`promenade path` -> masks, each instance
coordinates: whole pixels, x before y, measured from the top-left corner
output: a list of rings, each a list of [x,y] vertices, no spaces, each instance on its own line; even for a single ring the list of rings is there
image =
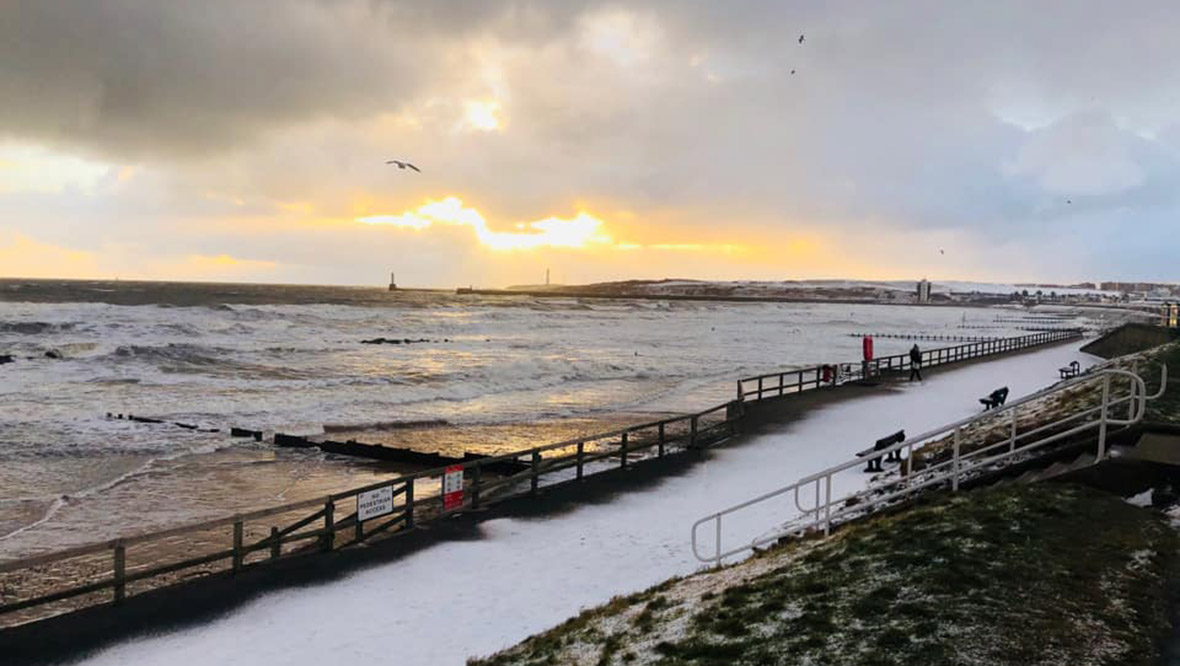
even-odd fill
[[[1076,360],[1089,367],[1098,359],[1078,352],[1079,342],[940,371],[923,381],[843,400],[834,400],[777,429],[710,452],[708,461],[646,487],[622,493],[606,503],[580,506],[551,517],[491,519],[482,523],[483,539],[441,543],[336,582],[266,594],[219,619],[194,627],[117,644],[82,660],[85,665],[169,665],[176,666],[251,664],[317,666],[332,663],[432,666],[464,663],[468,657],[487,655],[555,625],[583,609],[608,601],[612,596],[640,591],[669,577],[691,573],[700,566],[689,550],[689,526],[700,516],[846,460],[877,438],[903,427],[912,435],[979,411],[977,399],[1003,384],[1011,387],[1010,401],[1040,389],[1057,379],[1057,368]],[[769,516],[750,514],[736,529],[759,530],[770,527]],[[867,476],[857,471],[840,484],[863,483]]]

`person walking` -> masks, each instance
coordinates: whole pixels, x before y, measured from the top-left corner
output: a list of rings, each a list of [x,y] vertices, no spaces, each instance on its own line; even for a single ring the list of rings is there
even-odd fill
[[[918,345],[915,343],[909,352],[909,357],[911,366],[909,380],[912,381],[916,378],[917,380],[922,381],[921,371],[922,359],[922,355]]]

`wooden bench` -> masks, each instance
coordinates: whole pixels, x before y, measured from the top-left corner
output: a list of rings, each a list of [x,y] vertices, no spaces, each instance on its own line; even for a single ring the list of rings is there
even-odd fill
[[[979,399],[979,402],[984,405],[985,411],[991,409],[1004,405],[1009,392],[1009,388],[1005,386],[991,392],[988,397]]]
[[[1060,378],[1067,379],[1080,375],[1080,366],[1079,362],[1075,360],[1070,363],[1069,365],[1059,368]]]
[[[900,430],[890,435],[877,440],[873,447],[869,448],[857,453],[857,457],[864,457],[904,441],[906,437],[904,430]],[[869,459],[865,472],[877,472],[882,471],[881,464],[883,460],[886,462],[901,462],[901,457],[900,450],[890,451],[884,458],[878,456]]]

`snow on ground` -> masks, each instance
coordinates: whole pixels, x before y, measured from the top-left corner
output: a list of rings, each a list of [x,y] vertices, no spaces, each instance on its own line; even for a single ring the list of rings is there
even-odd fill
[[[1096,360],[1067,345],[931,374],[923,383],[829,404],[778,430],[711,453],[708,461],[656,484],[549,518],[507,518],[485,521],[483,540],[443,543],[339,581],[268,594],[206,625],[115,645],[83,661],[87,664],[249,664],[396,663],[400,666],[455,664],[505,648],[616,595],[642,590],[671,576],[691,573],[700,567],[689,550],[689,525],[701,516],[845,460],[877,438],[901,428],[914,434],[977,412],[977,399],[1003,384],[1010,387],[1012,400],[1035,391],[1057,379],[1057,369],[1075,358],[1087,367]],[[752,512],[734,527],[752,534],[772,526],[770,517]]]

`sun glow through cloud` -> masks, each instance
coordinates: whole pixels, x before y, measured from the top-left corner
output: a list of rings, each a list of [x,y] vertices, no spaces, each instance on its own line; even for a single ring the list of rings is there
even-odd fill
[[[375,225],[388,225],[421,231],[436,224],[471,227],[481,244],[494,250],[520,250],[544,247],[565,248],[585,248],[592,245],[610,244],[613,240],[603,230],[603,221],[585,212],[580,212],[572,219],[553,217],[515,225],[521,231],[496,231],[491,229],[485,219],[477,210],[465,206],[461,200],[452,196],[439,201],[430,201],[414,210],[398,215],[382,215],[357,218],[359,222]]]
[[[470,128],[485,131],[492,131],[500,129],[501,121],[499,115],[501,111],[501,104],[496,101],[470,101],[465,104],[465,123]]]

